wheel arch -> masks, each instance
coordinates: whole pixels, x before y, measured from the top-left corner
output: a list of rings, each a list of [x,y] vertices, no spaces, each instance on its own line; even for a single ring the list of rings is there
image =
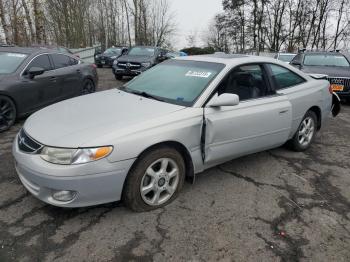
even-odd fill
[[[162,147],[168,147],[172,148],[176,150],[180,153],[184,160],[186,169],[186,173],[185,175],[186,179],[193,183],[195,178],[194,167],[192,158],[190,153],[186,147],[181,143],[177,141],[168,140],[170,141],[165,141],[157,143],[148,147],[141,152],[137,157],[137,160],[135,161],[130,169],[132,169],[136,164],[141,157],[151,151],[157,148]]]
[[[314,112],[316,114],[317,118],[317,130],[320,130],[321,129],[322,121],[322,114],[321,110],[319,106],[312,106],[308,111]]]

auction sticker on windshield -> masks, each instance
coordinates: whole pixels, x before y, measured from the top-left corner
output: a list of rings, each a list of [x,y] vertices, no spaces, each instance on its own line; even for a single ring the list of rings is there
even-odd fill
[[[196,77],[205,78],[209,78],[212,73],[211,72],[195,71],[188,71],[186,74],[187,77]]]

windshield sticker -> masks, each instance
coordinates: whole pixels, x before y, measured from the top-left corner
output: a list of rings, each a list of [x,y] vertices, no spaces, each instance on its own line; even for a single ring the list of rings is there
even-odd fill
[[[24,54],[12,53],[8,53],[7,56],[14,57],[23,58],[27,56]]]
[[[208,78],[209,78],[212,73],[211,72],[197,71],[188,71],[185,76],[190,77]]]

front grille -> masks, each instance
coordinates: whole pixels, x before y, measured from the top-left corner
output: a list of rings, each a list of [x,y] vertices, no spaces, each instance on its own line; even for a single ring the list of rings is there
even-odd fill
[[[331,86],[332,84],[339,85],[343,85],[344,87],[343,93],[344,92],[346,92],[350,90],[350,78],[338,77],[329,77],[326,79],[330,82]]]
[[[25,133],[24,129],[21,129],[18,136],[18,146],[19,148],[22,152],[34,154],[39,152],[38,151],[42,148],[42,145],[30,137]]]
[[[139,69],[141,68],[141,64],[140,63],[128,62],[120,62],[117,64],[119,68],[128,69],[134,70],[135,69]]]

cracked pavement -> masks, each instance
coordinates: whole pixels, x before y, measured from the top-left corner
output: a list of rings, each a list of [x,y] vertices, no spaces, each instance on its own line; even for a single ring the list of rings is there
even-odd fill
[[[283,147],[234,160],[206,171],[198,176],[194,185],[186,183],[178,198],[172,203],[164,208],[146,213],[133,213],[118,203],[113,203],[89,208],[71,209],[63,209],[47,205],[37,200],[27,192],[21,184],[15,172],[11,151],[11,145],[15,135],[23,123],[23,119],[7,132],[0,134],[0,261],[264,261],[350,261],[350,124],[350,106],[343,104],[343,112],[335,119],[331,119],[318,135],[310,150],[303,153],[295,153]],[[101,85],[108,89],[121,83],[115,81],[109,69],[99,70]]]

